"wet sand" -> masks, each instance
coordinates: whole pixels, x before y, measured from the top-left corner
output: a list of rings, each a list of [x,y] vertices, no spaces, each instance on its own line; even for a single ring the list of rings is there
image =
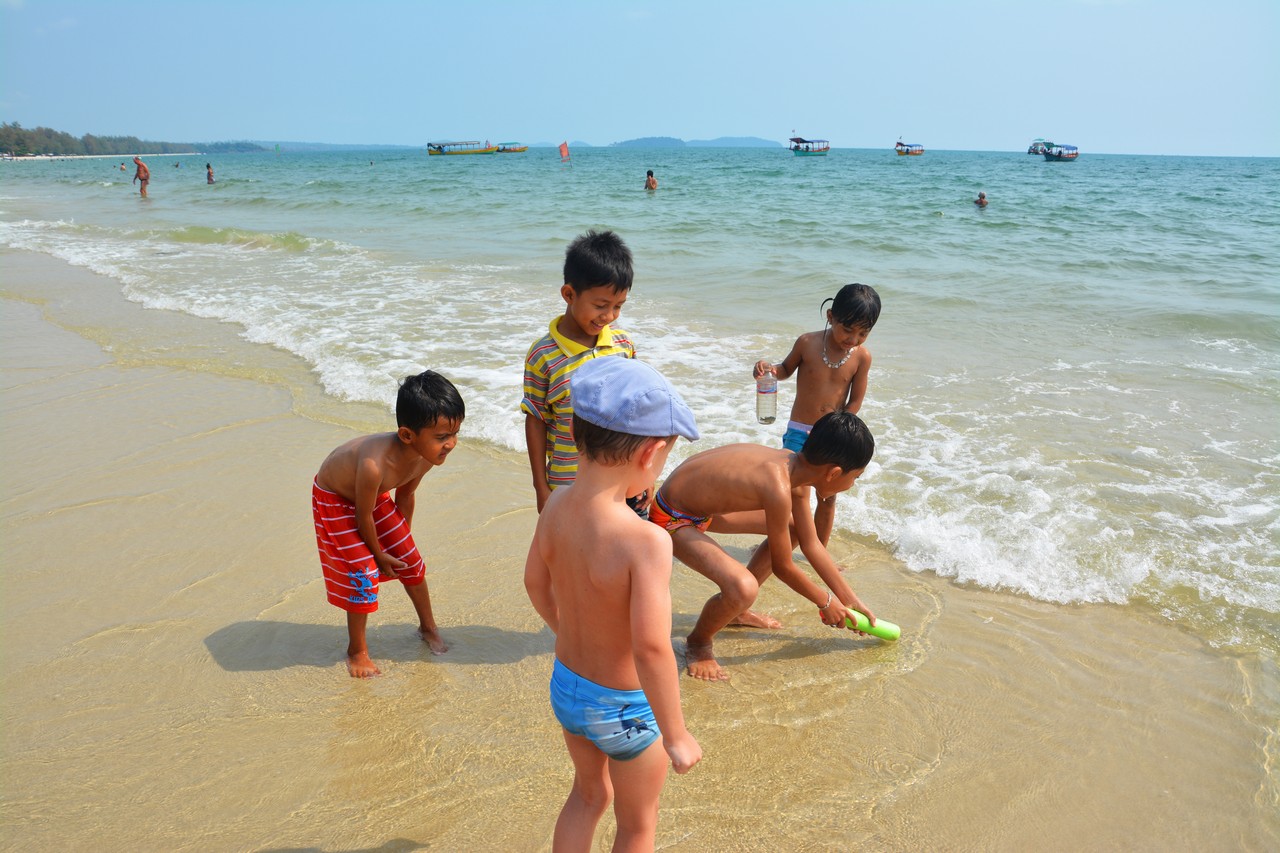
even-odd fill
[[[309,511],[309,482],[325,452],[352,435],[391,427],[386,411],[327,398],[297,358],[238,339],[235,327],[129,304],[114,282],[41,256],[0,252],[1,533],[5,546],[0,713],[4,758],[0,822],[5,850],[545,850],[572,773],[545,695],[553,641],[524,596],[520,573],[535,515],[523,455],[467,441],[422,484],[415,525],[448,655],[433,657],[418,638],[408,597],[390,587],[370,625],[371,653],[386,675],[358,682],[345,675],[343,616],[324,601]],[[1116,850],[1280,848],[1277,722],[1280,698],[1275,660],[1210,649],[1192,632],[1136,607],[1064,607],[909,573],[876,543],[847,537],[831,548],[866,601],[905,632],[893,645],[825,629],[810,607],[775,581],[765,585],[759,605],[784,621],[781,631],[730,630],[716,648],[734,679],[722,686],[684,680],[684,712],[706,758],[691,774],[667,781],[658,838],[665,850]],[[680,565],[673,578],[676,644],[692,625],[711,585]],[[596,846],[607,850],[613,831],[606,816]],[[752,540],[730,537],[727,546],[744,556]]]

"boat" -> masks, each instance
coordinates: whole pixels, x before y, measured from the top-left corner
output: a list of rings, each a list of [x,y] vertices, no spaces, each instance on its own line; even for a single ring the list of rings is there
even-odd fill
[[[790,149],[795,156],[826,156],[830,148],[829,141],[818,139],[806,139],[799,137],[791,137],[790,142]]]
[[[915,144],[907,144],[899,140],[894,146],[896,153],[900,156],[917,156],[925,154],[923,145]]]
[[[517,142],[500,142],[497,146],[497,153],[522,153],[528,151],[528,146]]]
[[[428,155],[456,155],[479,154],[492,154],[498,151],[499,146],[491,145],[487,142],[471,141],[443,141],[427,143]]]
[[[1043,154],[1046,160],[1050,162],[1065,161],[1073,161],[1077,159],[1079,153],[1077,147],[1072,145],[1054,145],[1051,147],[1047,147]]]
[[[1054,147],[1054,143],[1041,138],[1035,138],[1032,142],[1027,151],[1028,155],[1042,155],[1048,150]]]

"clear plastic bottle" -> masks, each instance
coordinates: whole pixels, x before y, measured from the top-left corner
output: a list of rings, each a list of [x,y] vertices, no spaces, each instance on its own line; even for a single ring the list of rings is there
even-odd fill
[[[777,380],[772,372],[766,372],[756,379],[756,411],[759,422],[763,424],[771,424],[776,420],[777,408]]]

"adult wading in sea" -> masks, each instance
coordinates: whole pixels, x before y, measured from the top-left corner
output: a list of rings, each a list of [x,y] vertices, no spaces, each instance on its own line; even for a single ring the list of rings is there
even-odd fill
[[[136,165],[136,169],[133,181],[136,182],[141,181],[140,196],[144,198],[147,197],[147,189],[150,178],[150,174],[149,169],[143,161],[136,155],[132,160]]]

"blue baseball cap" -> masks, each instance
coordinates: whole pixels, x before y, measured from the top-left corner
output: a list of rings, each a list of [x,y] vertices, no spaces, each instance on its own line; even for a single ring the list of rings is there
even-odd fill
[[[625,434],[658,437],[680,436],[696,441],[700,436],[692,412],[667,380],[652,366],[634,359],[611,356],[592,359],[570,373],[570,400],[575,414],[597,426]]]

